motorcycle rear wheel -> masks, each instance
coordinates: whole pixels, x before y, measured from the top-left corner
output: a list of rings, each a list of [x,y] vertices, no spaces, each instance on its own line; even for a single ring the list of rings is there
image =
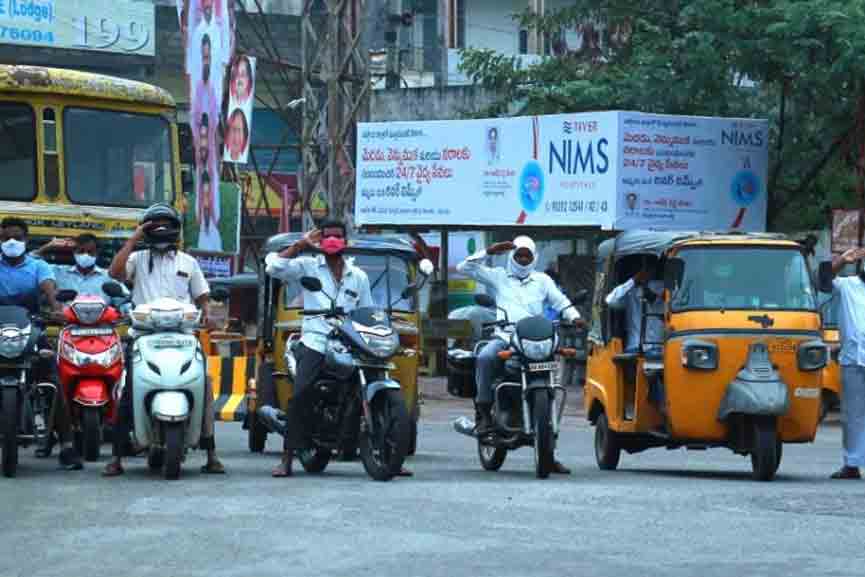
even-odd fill
[[[82,410],[81,419],[83,442],[83,452],[85,460],[89,462],[93,462],[98,460],[100,455],[101,441],[102,434],[100,408],[96,407],[84,407]]]
[[[497,471],[501,468],[507,457],[507,449],[502,447],[496,447],[488,445],[485,445],[478,441],[478,453],[481,464],[484,470],[491,471]]]
[[[2,471],[4,476],[8,478],[15,477],[17,473],[18,455],[18,415],[19,393],[18,388],[2,388],[2,394],[3,426],[2,433],[3,437],[2,450]]]
[[[408,451],[409,439],[409,417],[401,390],[387,389],[378,393],[373,400],[370,407],[372,418],[375,422],[369,424],[368,430],[361,434],[360,445],[360,454],[365,470],[372,479],[379,481],[389,481],[400,471]]]
[[[329,463],[331,458],[331,451],[320,447],[298,450],[298,458],[305,471],[312,474],[321,473],[325,470]]]

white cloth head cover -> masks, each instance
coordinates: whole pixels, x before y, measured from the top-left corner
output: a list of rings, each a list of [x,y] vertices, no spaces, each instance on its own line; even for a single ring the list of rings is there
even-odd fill
[[[508,268],[509,272],[518,278],[523,279],[527,278],[535,270],[537,259],[536,246],[533,240],[527,236],[519,236],[513,240],[514,248],[508,260]],[[526,265],[522,265],[515,261],[516,252],[523,248],[528,249],[532,255],[532,260],[530,264]]]

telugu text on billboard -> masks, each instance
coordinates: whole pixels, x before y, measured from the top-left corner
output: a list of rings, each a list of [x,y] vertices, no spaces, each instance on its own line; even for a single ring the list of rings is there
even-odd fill
[[[611,111],[534,117],[449,121],[374,123],[360,124],[355,208],[357,222],[362,225],[394,224],[481,227],[511,225],[546,226],[586,226],[613,229],[639,228],[725,230],[765,230],[768,126],[766,121],[671,116]]]

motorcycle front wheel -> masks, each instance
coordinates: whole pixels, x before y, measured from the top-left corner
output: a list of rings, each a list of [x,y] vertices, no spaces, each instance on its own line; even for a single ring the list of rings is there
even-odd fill
[[[539,389],[534,392],[532,407],[532,415],[535,443],[534,442],[536,476],[542,479],[547,478],[553,470],[555,442],[552,426],[552,420],[550,394],[546,389]]]
[[[165,445],[163,469],[165,479],[170,480],[176,480],[179,478],[184,449],[184,423],[163,423]]]
[[[369,423],[366,431],[361,434],[360,445],[360,454],[365,470],[372,479],[379,481],[389,481],[400,471],[408,451],[409,439],[409,416],[401,391],[393,389],[386,389],[377,394],[370,405],[370,410],[373,423]]]
[[[83,432],[82,437],[82,441],[84,457],[86,461],[91,462],[98,461],[100,454],[102,432],[101,429],[100,407],[86,407],[82,409],[81,422]]]
[[[18,460],[18,437],[19,393],[17,388],[12,387],[2,388],[2,418],[3,425],[1,433],[3,437],[2,450],[2,471],[4,476],[10,478],[16,476]]]

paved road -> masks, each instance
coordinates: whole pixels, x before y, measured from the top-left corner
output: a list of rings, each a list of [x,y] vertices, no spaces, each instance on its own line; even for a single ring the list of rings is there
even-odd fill
[[[133,460],[124,479],[102,479],[95,465],[78,474],[54,471],[55,461],[34,460],[29,449],[16,480],[0,479],[0,577],[95,576],[335,576],[441,576],[552,577],[630,575],[650,576],[861,575],[865,570],[865,482],[831,482],[826,477],[838,463],[840,432],[836,426],[822,429],[814,446],[787,446],[778,479],[769,485],[750,481],[750,462],[723,450],[695,452],[657,450],[623,458],[621,471],[606,473],[596,469],[592,452],[592,430],[574,413],[567,417],[560,455],[574,470],[573,476],[534,480],[530,450],[510,454],[502,472],[481,472],[472,441],[451,432],[450,419],[467,411],[462,403],[435,401],[426,403],[418,456],[410,463],[417,477],[384,484],[368,480],[359,463],[335,463],[322,478],[301,473],[289,480],[271,479],[268,472],[276,459],[277,440],[269,440],[267,456],[249,454],[239,425],[220,424],[217,439],[230,474],[222,478],[199,475],[200,455],[189,458],[182,481],[167,483],[147,473],[143,458]]]

